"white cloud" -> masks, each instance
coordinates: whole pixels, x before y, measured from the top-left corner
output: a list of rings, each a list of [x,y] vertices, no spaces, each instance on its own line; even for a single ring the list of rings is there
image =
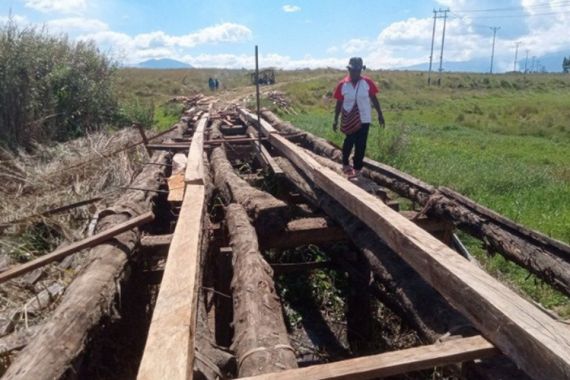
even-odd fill
[[[26,7],[42,12],[52,12],[71,13],[75,13],[81,11],[85,9],[87,5],[86,0],[25,0]]]
[[[95,19],[89,19],[81,17],[72,17],[70,18],[56,19],[48,21],[46,24],[49,30],[53,32],[71,32],[75,31],[82,32],[97,32],[109,30],[109,26],[105,23],[99,20]]]
[[[287,13],[292,13],[301,11],[301,9],[299,6],[295,5],[291,5],[287,4],[282,7],[283,11]]]
[[[178,58],[185,53],[187,49],[207,44],[228,43],[237,43],[249,40],[252,36],[252,32],[247,26],[231,23],[224,23],[201,29],[195,32],[184,35],[170,35],[162,31],[158,31],[130,36],[126,34],[105,29],[92,33],[87,33],[80,36],[80,40],[93,40],[116,59],[130,63],[135,63],[147,58]]]
[[[375,42],[366,39],[355,38],[349,40],[342,45],[343,51],[349,54],[364,53],[362,52],[369,51],[373,46]]]

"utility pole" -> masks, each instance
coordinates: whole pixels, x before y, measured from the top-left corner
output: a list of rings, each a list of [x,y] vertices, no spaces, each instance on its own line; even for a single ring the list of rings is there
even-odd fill
[[[502,28],[500,27],[490,27],[491,30],[493,30],[493,39],[492,50],[491,59],[490,70],[490,74],[494,73],[493,72],[493,68],[494,54],[495,48],[496,32]]]
[[[431,85],[431,77],[432,67],[433,57],[434,43],[436,27],[436,23],[437,15],[438,11],[434,9],[433,11],[434,15],[432,36],[431,45],[430,58],[428,76],[428,86]]]
[[[513,72],[516,72],[517,70],[517,65],[518,51],[520,44],[520,42],[516,42],[516,48],[515,52],[514,65]]]
[[[524,73],[526,74],[528,72],[527,69],[528,59],[529,51],[530,50],[526,49],[526,53],[525,64]]]
[[[440,58],[439,72],[440,74],[439,81],[441,81],[441,74],[443,70],[442,63],[443,65],[443,59],[444,45],[445,39],[446,27],[447,13],[451,11],[448,9],[444,10],[440,9],[439,12],[444,14],[443,18],[444,18],[443,30],[442,37],[441,49]]]

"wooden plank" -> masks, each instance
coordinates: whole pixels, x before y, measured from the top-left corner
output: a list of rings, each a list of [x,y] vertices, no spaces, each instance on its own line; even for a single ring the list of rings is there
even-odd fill
[[[181,171],[177,173],[170,176],[167,180],[169,190],[167,200],[173,203],[181,203],[184,197],[185,181],[185,173]]]
[[[142,248],[159,248],[166,247],[170,246],[172,239],[173,234],[166,234],[162,235],[146,235],[142,237],[140,243]]]
[[[247,122],[252,123],[256,127],[258,119],[256,114],[251,113],[245,109],[239,107],[238,112]],[[270,134],[279,132],[265,120],[261,117],[260,122],[261,131],[264,136],[269,137]]]
[[[195,332],[195,326],[199,281],[200,246],[203,223],[203,216],[205,189],[203,185],[189,184],[187,189],[170,247],[162,282],[153,314],[146,343],[137,378],[141,380],[170,379],[168,380],[191,379],[194,354],[193,340]]]
[[[259,235],[260,244],[263,249],[276,248],[292,248],[304,245],[313,244],[320,244],[346,240],[348,239],[342,228],[332,223],[326,218],[317,217],[315,218],[306,218],[289,221],[285,230],[273,231],[270,233]]]
[[[534,379],[570,379],[570,328],[556,321],[484,271],[457,254],[448,247],[373,196],[327,168],[320,166],[300,148],[276,134],[272,134],[270,141],[303,170],[308,177],[312,177],[315,184],[326,192],[366,224],[457,309],[461,312],[491,341]]]
[[[185,176],[185,184],[204,184],[203,151],[204,133],[208,120],[208,114],[205,114],[198,122],[192,138],[192,142],[189,150]]]
[[[490,357],[498,354],[498,350],[489,342],[481,336],[475,336],[435,344],[368,356],[331,363],[311,366],[303,368],[290,370],[284,372],[260,375],[240,379],[247,380],[295,380],[299,379],[308,380],[361,380],[392,376],[419,370]]]
[[[17,266],[0,273],[0,284],[5,282],[13,278],[53,262],[64,258],[83,249],[93,247],[101,243],[111,239],[115,236],[121,233],[154,220],[154,214],[149,211],[128,221],[115,226],[107,230],[90,237],[74,243],[31,261]]]

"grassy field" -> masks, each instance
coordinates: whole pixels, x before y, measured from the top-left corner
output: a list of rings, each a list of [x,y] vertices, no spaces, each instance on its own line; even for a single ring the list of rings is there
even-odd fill
[[[373,125],[369,139],[367,156],[396,167],[434,185],[448,186],[524,225],[566,242],[570,242],[570,106],[570,75],[546,74],[525,75],[444,74],[440,86],[427,87],[427,74],[412,72],[367,72],[381,87],[380,99],[388,124],[384,131]],[[123,103],[132,102],[135,98],[153,105],[155,124],[167,125],[176,120],[174,112],[163,111],[165,101],[172,96],[196,92],[207,92],[207,78],[215,75],[222,83],[222,94],[249,85],[246,70],[149,70],[129,69],[120,71],[117,83]],[[297,126],[341,145],[343,136],[331,130],[334,102],[331,97],[334,86],[345,73],[335,70],[302,70],[293,72],[277,72],[277,85],[267,88],[282,91],[298,114],[284,113],[265,98],[263,103]],[[499,255],[488,258],[476,240],[463,236],[469,248],[484,264],[489,271],[565,317],[570,317],[570,300],[547,286],[524,270],[506,261]]]

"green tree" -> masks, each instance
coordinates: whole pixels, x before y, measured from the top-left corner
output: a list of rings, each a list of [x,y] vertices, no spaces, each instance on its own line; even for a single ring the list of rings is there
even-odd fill
[[[10,20],[4,24],[0,24],[0,142],[13,148],[20,146],[28,146],[34,141],[60,141],[79,136],[88,131],[99,129],[114,118],[118,107],[112,88],[112,75],[115,70],[114,66],[107,57],[100,53],[93,42],[71,42],[64,36],[52,36],[43,28],[30,27],[22,28]]]
[[[564,57],[563,61],[563,65],[562,65],[564,74],[565,73],[569,73],[570,71],[570,57]]]

